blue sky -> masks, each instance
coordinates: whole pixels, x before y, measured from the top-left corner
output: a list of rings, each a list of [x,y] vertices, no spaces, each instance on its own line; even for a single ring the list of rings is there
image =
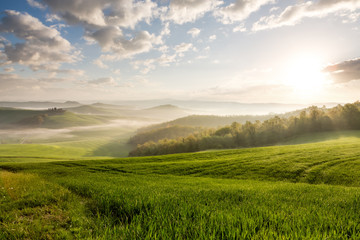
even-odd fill
[[[1,8],[0,23],[0,101],[49,100],[108,101],[163,98],[247,102],[309,103],[326,102],[350,102],[358,100],[358,93],[360,89],[360,61],[359,57],[360,21],[360,0],[334,0],[300,1],[278,0],[161,0],[157,1],[107,0],[3,0],[0,4]]]

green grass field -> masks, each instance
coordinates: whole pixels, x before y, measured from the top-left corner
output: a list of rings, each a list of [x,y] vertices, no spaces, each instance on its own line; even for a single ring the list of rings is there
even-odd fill
[[[0,239],[206,239],[360,239],[360,131],[349,131],[336,133],[325,133],[303,136],[278,146],[170,155],[153,157],[109,159],[71,149],[73,147],[86,150],[87,143],[81,148],[81,143],[58,143],[58,151],[66,151],[62,156],[50,149],[37,148],[38,144],[21,153],[16,153],[17,145],[0,145]],[[6,160],[6,156],[14,156],[12,160]]]

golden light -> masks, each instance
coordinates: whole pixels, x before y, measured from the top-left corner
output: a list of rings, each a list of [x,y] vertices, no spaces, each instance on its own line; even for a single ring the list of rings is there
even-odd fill
[[[286,72],[284,80],[284,84],[292,88],[297,94],[304,95],[313,95],[321,91],[324,87],[326,83],[326,75],[322,71],[323,67],[320,58],[310,55],[303,55],[295,58],[289,62],[286,68]]]

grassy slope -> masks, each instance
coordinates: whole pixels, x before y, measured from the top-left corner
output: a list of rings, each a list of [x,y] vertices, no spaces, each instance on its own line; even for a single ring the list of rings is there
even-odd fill
[[[45,110],[29,110],[6,108],[0,108],[0,125],[8,126],[12,124],[16,124],[13,126],[20,127],[18,123],[23,120],[34,116],[48,114],[49,116],[45,118],[45,120],[41,127],[48,128],[64,128],[78,126],[84,126],[102,124],[108,122],[111,118],[103,116],[85,115],[77,114],[69,112],[66,112],[62,114],[54,115]],[[24,125],[25,128],[30,126]]]
[[[39,111],[32,110],[28,110],[9,108],[0,108],[0,124],[12,124],[21,121],[22,119],[30,117],[35,115],[42,114],[46,113],[46,111],[38,110]]]
[[[41,206],[60,209],[67,218],[69,224],[63,224],[62,231],[53,233],[52,236],[74,236],[84,234],[88,228],[92,228],[91,237],[106,239],[113,238],[138,239],[153,238],[234,239],[360,239],[360,218],[358,213],[360,209],[360,166],[359,162],[360,146],[359,132],[344,132],[336,135],[335,139],[320,141],[331,138],[330,134],[320,134],[316,136],[317,143],[235,150],[219,151],[140,158],[131,158],[111,160],[74,161],[39,163],[0,163],[0,168],[17,172],[11,180],[24,175],[46,179],[46,183],[56,188],[54,206],[45,201]],[[4,179],[0,184],[2,198],[7,200],[5,209],[0,207],[1,216],[9,210],[20,211],[11,196],[12,190]],[[74,206],[74,201],[58,198],[56,193],[66,191],[69,199],[80,199],[85,203],[80,206]],[[2,226],[8,236],[16,236],[7,227],[13,220],[5,219]],[[29,229],[22,236],[34,237],[42,232]],[[64,201],[79,211],[74,213],[64,206]],[[10,228],[21,228],[25,222]],[[33,206],[29,206],[29,212],[36,211]],[[310,136],[303,136],[304,140],[310,141]],[[77,226],[76,231],[71,230],[73,225]],[[45,224],[53,226],[54,222]],[[316,183],[321,185],[307,184]]]
[[[110,119],[107,117],[100,116],[84,115],[76,114],[68,112],[66,112],[63,114],[50,116],[46,118],[42,126],[42,127],[49,128],[64,128],[78,126],[84,126],[102,124],[108,121]]]
[[[92,159],[102,157],[127,157],[130,147],[127,143],[129,137],[133,133],[134,129],[121,127],[115,127],[111,129],[106,128],[77,130],[71,132],[72,138],[57,136],[47,139],[29,139],[33,144],[0,144],[0,162],[42,162],[68,160],[85,159]]]

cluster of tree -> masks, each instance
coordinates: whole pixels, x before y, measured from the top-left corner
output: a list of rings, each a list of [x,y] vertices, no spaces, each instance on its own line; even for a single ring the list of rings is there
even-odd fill
[[[54,107],[52,108],[48,108],[47,112],[52,115],[58,114],[62,114],[65,113],[66,110],[65,110],[61,108]]]
[[[269,145],[274,144],[305,133],[314,132],[338,130],[356,130],[360,129],[360,103],[356,102],[352,104],[340,105],[330,109],[313,106],[302,111],[296,116],[291,116],[287,118],[281,118],[276,116],[262,122],[258,120],[254,122],[247,121],[243,124],[236,122],[226,126],[216,129],[207,129],[200,132],[191,134],[186,137],[180,137],[176,139],[163,139],[156,142],[152,140],[138,145],[136,149],[130,152],[130,156],[160,155],[164,154],[188,152],[192,152],[209,149],[217,149],[243,147],[249,147]]]

